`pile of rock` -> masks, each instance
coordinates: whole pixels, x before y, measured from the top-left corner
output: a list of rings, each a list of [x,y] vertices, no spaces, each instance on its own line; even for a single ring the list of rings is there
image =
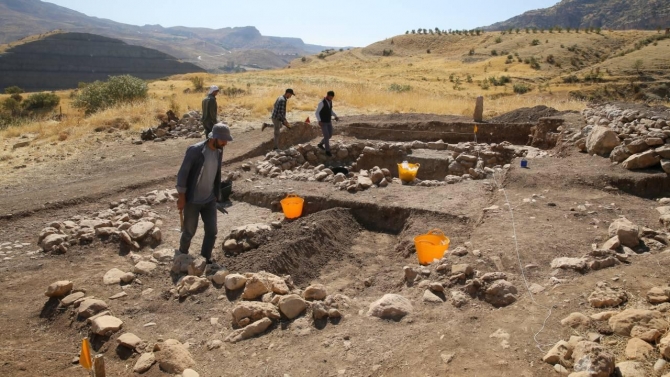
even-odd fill
[[[596,244],[592,245],[592,250],[584,256],[579,258],[567,257],[556,258],[551,263],[551,268],[555,269],[574,270],[584,274],[590,270],[599,270],[605,268],[612,267],[621,263],[630,263],[632,257],[639,255],[634,251],[642,242],[648,248],[652,250],[661,250],[670,246],[670,235],[661,231],[656,231],[652,229],[638,226],[624,217],[613,220],[608,229],[608,235],[610,238],[600,247]]]
[[[262,223],[258,223],[256,224],[250,224],[238,227],[232,229],[228,236],[225,237],[221,247],[226,254],[236,255],[242,252],[257,248],[259,246],[267,242],[272,229],[272,226]]]
[[[583,337],[574,335],[567,341],[560,340],[542,359],[553,366],[557,372],[567,375],[571,368],[576,375],[600,376],[605,377],[612,375],[618,369],[618,375],[629,377],[640,377],[649,376],[648,371],[653,369],[655,375],[661,375],[667,363],[664,359],[670,359],[670,333],[666,333],[670,325],[665,318],[670,309],[665,292],[670,293],[670,288],[658,287],[649,292],[654,303],[658,292],[663,293],[663,303],[653,310],[643,309],[627,309],[621,312],[613,311],[602,312],[587,316],[581,313],[573,313],[560,322],[564,325],[583,332],[592,327],[599,332],[590,332]],[[626,361],[615,362],[615,355],[620,353],[611,349],[620,343],[619,339],[605,340],[603,336],[612,335],[629,338],[622,354]]]
[[[107,240],[120,240],[132,248],[138,249],[145,244],[156,246],[162,242],[162,234],[160,228],[162,221],[160,216],[152,210],[150,206],[175,201],[178,195],[175,189],[154,190],[143,196],[130,200],[124,199],[110,203],[110,208],[87,216],[77,215],[68,220],[52,222],[38,234],[38,244],[44,252],[65,253],[70,246],[77,244],[87,244],[96,239]]]
[[[667,231],[670,231],[670,198],[664,198],[659,201],[664,206],[658,207],[656,209],[660,215],[659,222],[664,226]]]
[[[603,106],[595,106],[584,110],[583,114],[587,121],[587,126],[583,128],[581,135],[575,135],[576,145],[583,151],[609,158],[615,163],[619,163],[628,170],[644,169],[659,166],[670,175],[670,123],[660,116],[644,114],[636,110],[623,109],[615,105],[608,104]]]
[[[203,137],[204,129],[200,120],[202,115],[197,111],[191,111],[184,114],[181,119],[164,119],[159,126],[146,129],[141,132],[141,141],[150,141],[152,140],[156,142],[165,141],[166,139],[183,137],[184,138],[199,138]],[[136,144],[142,144],[139,140]]]
[[[514,285],[507,280],[507,275],[502,272],[483,273],[474,269],[468,264],[451,264],[446,257],[428,267],[404,266],[404,280],[410,287],[416,284],[420,288],[425,288],[423,302],[440,303],[446,301],[448,289],[451,289],[449,296],[450,302],[456,307],[460,307],[466,304],[469,298],[474,298],[482,300],[496,307],[505,307],[516,301],[517,290]]]
[[[262,271],[258,273],[236,274],[227,274],[223,280],[223,284],[228,291],[241,293],[242,300],[236,303],[232,311],[232,323],[235,330],[228,335],[225,341],[235,343],[263,333],[276,321],[283,319],[292,320],[307,312],[315,322],[328,319],[339,320],[342,316],[341,309],[348,308],[350,301],[348,297],[341,295],[328,295],[325,286],[318,284],[310,286],[303,291],[295,287],[290,276],[281,277]]]

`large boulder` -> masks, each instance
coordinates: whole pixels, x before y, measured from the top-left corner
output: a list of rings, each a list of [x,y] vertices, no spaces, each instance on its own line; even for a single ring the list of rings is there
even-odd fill
[[[638,246],[639,242],[639,227],[635,224],[625,218],[620,218],[613,221],[610,225],[608,229],[609,236],[612,237],[617,236],[621,245],[623,245],[632,248]]]
[[[581,341],[577,343],[573,352],[574,368],[574,372],[589,372],[591,377],[609,377],[615,370],[615,357],[605,349],[605,347],[597,343],[586,341]]]
[[[402,296],[394,294],[386,294],[380,299],[372,303],[367,314],[368,316],[372,316],[384,319],[399,320],[405,316],[412,313],[413,309],[411,302],[406,298]]]
[[[649,168],[659,164],[662,158],[653,150],[649,150],[642,153],[635,154],[626,159],[622,164],[625,169],[632,170]]]
[[[620,142],[617,133],[606,127],[600,126],[595,126],[592,130],[586,140],[586,147],[589,154],[596,154],[607,157],[613,149],[620,144]]]
[[[158,362],[161,369],[167,373],[176,374],[181,374],[185,369],[195,367],[195,362],[190,353],[179,341],[173,339],[169,339],[161,343],[156,344],[154,348],[155,357]]]
[[[644,326],[650,329],[656,329],[664,332],[668,327],[668,323],[659,311],[640,309],[628,309],[611,317],[608,322],[611,328],[616,334],[624,336],[630,336],[631,329],[636,325]]]

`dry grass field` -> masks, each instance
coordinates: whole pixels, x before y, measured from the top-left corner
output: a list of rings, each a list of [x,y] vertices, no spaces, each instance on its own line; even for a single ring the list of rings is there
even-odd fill
[[[454,35],[401,35],[358,49],[326,52],[321,56],[310,56],[295,60],[284,69],[224,75],[180,75],[149,83],[150,97],[146,102],[120,106],[87,116],[71,106],[73,91],[57,92],[61,99],[60,111],[65,115],[61,121],[38,119],[0,131],[0,137],[6,139],[28,134],[44,143],[66,144],[101,130],[121,119],[130,125],[128,132],[136,134],[139,130],[156,124],[155,115],[172,109],[179,113],[198,108],[204,93],[193,91],[192,76],[203,76],[205,86],[216,84],[224,90],[235,88],[243,90],[239,95],[219,95],[220,116],[232,125],[253,126],[267,120],[274,100],[287,87],[293,88],[298,95],[289,102],[289,118],[293,121],[303,120],[312,114],[318,100],[329,90],[336,91],[335,108],[340,114],[424,113],[468,115],[473,111],[475,98],[480,95],[485,96],[485,118],[493,117],[517,108],[544,105],[561,110],[580,110],[587,104],[569,94],[574,91],[592,91],[599,87],[611,85],[633,85],[637,82],[658,82],[667,86],[670,51],[670,39],[663,39],[637,49],[635,44],[647,38],[665,37],[654,31],[604,31],[600,34],[570,31],[537,33],[521,31],[517,34],[491,32],[476,36]],[[490,85],[491,78],[498,79],[507,76],[511,82],[501,86]],[[564,83],[565,77],[576,76],[581,82]],[[529,90],[524,94],[515,94],[515,85]],[[586,80],[596,72],[596,83]],[[540,65],[531,67],[533,61]]]

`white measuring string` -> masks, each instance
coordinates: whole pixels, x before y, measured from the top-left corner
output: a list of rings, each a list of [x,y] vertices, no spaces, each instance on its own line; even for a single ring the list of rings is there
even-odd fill
[[[544,331],[546,324],[552,313],[554,307],[548,307],[541,304],[536,301],[529,287],[528,281],[526,277],[519,250],[514,216],[512,207],[509,201],[507,193],[504,187],[497,180],[494,172],[494,181],[496,185],[503,193],[505,197],[506,204],[509,210],[512,222],[513,232],[513,236],[516,254],[523,281],[529,296],[534,304],[548,311],[547,315],[543,322],[542,326],[539,331],[534,334],[533,338],[537,347],[542,352],[546,352],[542,347],[543,345],[537,340],[538,335]],[[552,346],[552,344],[546,344],[545,346]]]

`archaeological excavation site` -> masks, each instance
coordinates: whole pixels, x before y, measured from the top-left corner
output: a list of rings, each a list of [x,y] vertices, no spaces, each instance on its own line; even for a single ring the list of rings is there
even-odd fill
[[[280,132],[280,149],[274,150],[271,130],[230,128],[235,139],[224,148],[222,181],[226,192],[219,205],[217,238],[211,265],[199,253],[203,229],[197,231],[189,254],[178,253],[181,226],[174,180],[185,148],[198,140],[197,112],[167,117],[160,125],[115,148],[113,159],[101,148],[77,174],[71,161],[31,178],[30,192],[2,198],[0,225],[0,284],[4,297],[0,320],[3,330],[1,376],[89,376],[81,356],[83,338],[94,357],[103,358],[107,376],[591,376],[663,376],[670,373],[670,113],[667,108],[614,103],[592,106],[582,112],[560,112],[547,107],[523,108],[478,124],[460,116],[401,114],[348,116],[335,123],[330,157],[318,146],[322,132],[316,124],[298,122]]]

